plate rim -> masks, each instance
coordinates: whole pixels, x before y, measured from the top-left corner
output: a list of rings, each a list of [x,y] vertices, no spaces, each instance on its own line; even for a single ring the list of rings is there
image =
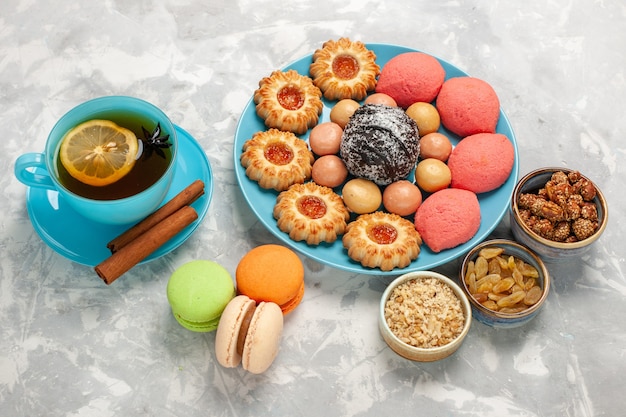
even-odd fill
[[[276,228],[270,227],[262,217],[246,192],[243,181],[250,181],[240,163],[241,148],[237,146],[245,115],[252,111],[254,106],[253,97],[251,97],[243,109],[237,124],[233,144],[233,158],[236,178],[240,189],[248,205],[260,223],[274,236],[292,249],[305,256],[328,266],[344,271],[357,274],[391,276],[399,275],[410,272],[428,270],[453,261],[463,256],[475,245],[486,239],[497,227],[502,221],[507,212],[514,185],[519,176],[519,151],[516,136],[507,114],[501,106],[498,124],[503,123],[511,134],[506,136],[513,143],[515,156],[513,167],[507,182],[514,181],[507,199],[494,217],[492,212],[493,223],[480,234],[475,234],[469,241],[457,246],[435,254],[435,256],[443,255],[435,261],[423,266],[410,267],[414,262],[418,261],[419,257],[408,266],[404,268],[395,268],[390,271],[383,271],[378,268],[367,268],[345,255],[346,263],[340,264],[328,260],[318,255],[326,244],[321,244],[317,246],[302,246],[302,242],[293,241],[287,234]],[[364,43],[368,49],[392,49],[397,51],[394,56],[406,52],[420,52],[425,53],[437,59],[443,66],[453,68],[459,75],[454,76],[471,76],[465,71],[435,55],[420,50],[405,46],[385,43]],[[307,60],[312,60],[313,52],[292,61],[279,69],[283,71],[302,64]],[[303,135],[298,135],[298,137],[308,136],[310,129]],[[271,190],[259,190],[262,192],[271,192]],[[427,247],[423,242],[422,250]],[[446,71],[446,79],[453,78],[448,76]],[[477,194],[480,200],[481,194]]]

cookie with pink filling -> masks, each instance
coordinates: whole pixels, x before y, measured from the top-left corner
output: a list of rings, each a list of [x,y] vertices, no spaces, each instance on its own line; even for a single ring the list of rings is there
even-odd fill
[[[515,154],[513,143],[504,135],[496,133],[480,133],[463,138],[454,148],[448,160],[448,164],[451,174],[451,187],[468,190],[478,194],[487,192],[497,189],[508,179],[513,169]]]
[[[494,133],[499,119],[500,107],[498,96],[492,87],[486,82],[480,79],[472,77],[457,77],[446,80],[443,84],[437,97],[436,107],[439,112],[441,122],[445,128],[461,137],[472,135],[478,133]]]
[[[415,226],[423,241],[432,251],[438,253],[446,249],[453,248],[470,240],[479,229],[481,220],[480,207],[476,194],[470,191],[459,189],[447,188],[434,193],[427,198],[417,210],[414,220]]]
[[[416,102],[430,102],[434,100],[443,84],[445,77],[445,70],[439,61],[432,56],[421,52],[407,52],[398,55],[389,60],[382,69],[376,88],[376,92],[386,94],[394,99],[399,107],[406,108]]]

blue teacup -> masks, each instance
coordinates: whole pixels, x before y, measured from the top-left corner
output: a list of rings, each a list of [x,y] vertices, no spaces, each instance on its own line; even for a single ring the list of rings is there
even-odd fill
[[[55,125],[49,135],[43,153],[26,153],[17,158],[14,169],[15,175],[19,181],[30,187],[37,187],[57,191],[68,204],[79,214],[95,222],[120,225],[134,223],[144,218],[159,207],[166,195],[171,184],[176,165],[177,141],[175,129],[171,121],[160,109],[141,99],[123,96],[107,96],[90,100],[75,107],[65,114]],[[60,145],[66,133],[76,126],[84,122],[95,119],[114,120],[121,116],[125,119],[148,120],[160,125],[163,134],[169,134],[171,157],[169,164],[160,178],[147,188],[127,197],[112,199],[95,199],[82,196],[68,189],[59,179],[58,158]]]

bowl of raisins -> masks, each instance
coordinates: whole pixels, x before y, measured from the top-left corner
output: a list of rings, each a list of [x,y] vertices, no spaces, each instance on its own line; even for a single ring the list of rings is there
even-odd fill
[[[538,314],[547,298],[550,287],[550,278],[549,273],[541,258],[523,245],[508,239],[493,239],[481,243],[468,252],[463,261],[460,271],[460,285],[470,301],[473,317],[484,324],[498,328],[512,328],[526,324]]]
[[[509,211],[512,232],[515,240],[530,248],[545,260],[554,262],[580,256],[599,238],[607,226],[608,218],[608,209],[606,200],[600,190],[593,182],[578,171],[564,168],[549,167],[532,171],[519,180],[513,192]]]

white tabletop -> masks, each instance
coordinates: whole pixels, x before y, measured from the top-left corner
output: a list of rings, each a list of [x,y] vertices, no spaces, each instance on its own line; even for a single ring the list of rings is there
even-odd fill
[[[608,0],[499,2],[476,0],[463,2],[343,0],[314,1],[192,0],[39,2],[23,0],[5,0],[0,6],[0,121],[3,153],[0,170],[0,416],[242,416],[246,415],[333,416],[421,415],[428,416],[622,416],[626,367],[626,245],[622,233],[626,200],[622,182],[625,174],[626,18],[622,4]],[[554,283],[546,307],[534,321],[517,330],[496,330],[475,321],[460,351],[437,363],[415,363],[394,355],[379,335],[376,321],[380,296],[392,277],[351,274],[304,258],[306,290],[301,306],[286,318],[280,353],[271,368],[261,376],[219,366],[214,358],[214,333],[194,333],[181,328],[171,315],[165,293],[168,277],[178,266],[195,259],[214,259],[233,273],[240,258],[255,245],[279,241],[257,221],[239,189],[234,173],[233,139],[239,116],[262,77],[340,36],[371,43],[399,44],[433,54],[492,84],[515,130],[520,154],[520,175],[542,166],[561,166],[580,170],[599,185],[609,202],[610,218],[606,232],[587,254],[566,264],[548,264]],[[69,260],[47,246],[33,228],[26,209],[26,189],[13,175],[13,161],[24,152],[40,152],[56,120],[73,106],[92,97],[117,94],[132,95],[155,103],[199,142],[211,162],[215,190],[207,216],[189,240],[168,255],[135,268],[108,287],[89,268]],[[435,269],[453,276],[457,273],[458,260]],[[506,217],[492,235],[510,236]]]

